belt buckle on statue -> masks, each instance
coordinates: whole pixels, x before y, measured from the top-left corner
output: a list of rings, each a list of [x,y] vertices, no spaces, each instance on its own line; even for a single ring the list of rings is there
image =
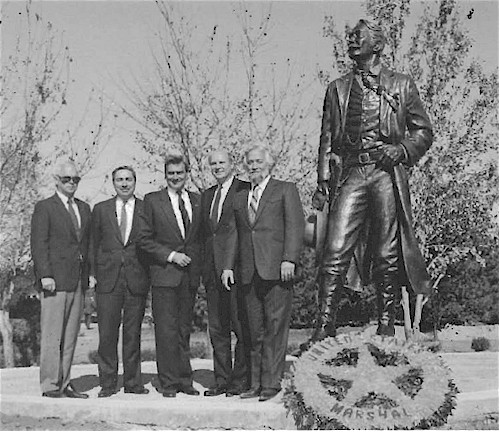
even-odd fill
[[[363,153],[358,154],[358,162],[361,164],[366,164],[370,163],[371,159],[370,154],[367,152]]]

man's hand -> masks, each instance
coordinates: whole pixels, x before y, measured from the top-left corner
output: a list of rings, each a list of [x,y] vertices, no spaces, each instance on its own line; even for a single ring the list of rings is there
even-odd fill
[[[222,271],[221,280],[223,285],[229,292],[231,289],[231,285],[235,284],[234,283],[234,274],[233,270],[224,270]]]
[[[281,264],[281,280],[284,282],[288,282],[293,280],[294,276],[295,268],[295,264],[291,262],[287,261],[283,261]]]
[[[91,275],[89,277],[89,289],[94,289],[96,287],[97,283],[97,281],[95,277]]]
[[[175,252],[172,258],[172,262],[173,262],[181,267],[185,267],[190,264],[191,260],[191,258],[187,255],[181,252]]]
[[[41,279],[42,289],[50,292],[54,292],[56,289],[55,280],[52,278],[43,278]]]
[[[379,148],[382,153],[382,157],[381,161],[382,165],[386,167],[391,168],[405,160],[405,152],[403,146],[400,144],[396,145],[388,144],[381,144]]]
[[[326,181],[321,181],[319,182],[318,183],[317,188],[314,193],[312,199],[312,205],[314,209],[322,211],[324,205],[328,198],[329,194],[328,182]]]

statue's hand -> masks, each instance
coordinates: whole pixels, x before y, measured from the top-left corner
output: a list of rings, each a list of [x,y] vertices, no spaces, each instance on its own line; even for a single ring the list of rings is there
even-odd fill
[[[318,182],[318,184],[317,188],[314,193],[312,199],[312,205],[314,209],[322,211],[321,210],[323,209],[324,205],[327,200],[329,195],[328,182],[326,181],[320,181],[322,182]]]
[[[388,144],[383,144],[379,147],[383,155],[381,161],[382,165],[386,167],[391,168],[405,160],[405,152],[403,146],[400,144],[396,145]]]

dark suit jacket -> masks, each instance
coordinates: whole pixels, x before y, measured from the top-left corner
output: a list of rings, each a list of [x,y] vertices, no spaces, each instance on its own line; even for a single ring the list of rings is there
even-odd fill
[[[386,98],[381,96],[379,114],[380,140],[389,144],[403,144],[408,158],[404,165],[413,166],[431,146],[433,137],[432,126],[421,101],[415,84],[411,77],[382,67],[380,73],[380,85],[385,88],[390,95],[397,95],[397,109],[392,109]],[[330,196],[335,196],[337,187],[343,181],[342,164],[343,142],[348,104],[354,73],[350,72],[330,83],[327,89],[324,102],[318,161],[318,181],[330,180],[332,190]],[[414,233],[407,173],[403,164],[394,166],[394,183],[401,210],[398,214],[401,236],[402,256],[408,282],[415,293],[430,294],[431,282]],[[368,271],[371,258],[363,256],[365,248],[362,244],[356,255],[362,280],[365,284],[369,283]]]
[[[56,291],[75,291],[80,279],[83,289],[88,288],[88,277],[89,273],[88,260],[88,251],[90,227],[90,207],[87,203],[75,198],[81,218],[80,237],[79,241],[68,211],[58,195],[54,195],[36,203],[31,224],[31,250],[37,284],[41,290],[41,279],[49,277],[55,279]]]
[[[227,251],[224,255],[224,269],[234,269],[235,260],[238,254],[241,270],[241,280],[243,284],[251,283],[255,270],[263,280],[279,280],[281,276],[281,264],[284,260],[298,264],[303,243],[304,225],[304,217],[302,207],[297,189],[293,183],[281,181],[271,178],[261,197],[254,225],[251,225],[248,216],[248,197],[249,191],[241,191],[236,194],[233,205],[234,211],[234,216],[227,244]]]
[[[203,255],[203,272],[202,270],[203,281],[205,285],[211,285],[215,282],[213,277],[220,278],[223,268],[223,257],[231,226],[231,219],[233,216],[233,203],[236,193],[241,191],[250,189],[250,183],[234,178],[223,203],[221,215],[217,226],[214,231],[210,218],[211,205],[215,195],[218,185],[214,185],[203,193],[201,197],[202,221]]]
[[[149,287],[149,266],[146,254],[136,247],[140,221],[139,215],[143,212],[143,201],[136,199],[130,235],[125,246],[122,241],[116,214],[116,197],[97,204],[92,211],[91,248],[91,272],[97,279],[96,291],[104,293],[113,291],[117,279],[122,268],[130,290],[136,294],[147,294]]]
[[[144,199],[144,212],[140,214],[141,224],[138,240],[139,247],[146,252],[151,259],[151,282],[153,286],[178,286],[183,275],[188,272],[191,287],[198,287],[200,280],[200,237],[199,233],[201,217],[200,195],[192,192],[188,192],[192,206],[193,214],[189,230],[185,239],[182,237],[167,190],[163,190],[147,194]],[[172,251],[183,252],[193,260],[185,269],[176,264],[167,261],[168,257]]]

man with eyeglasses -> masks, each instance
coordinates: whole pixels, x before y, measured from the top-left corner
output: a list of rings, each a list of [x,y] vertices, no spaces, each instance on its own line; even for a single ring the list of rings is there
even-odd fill
[[[99,336],[98,359],[99,378],[101,387],[98,397],[102,398],[112,396],[117,392],[118,376],[118,356],[117,349],[120,325],[122,324],[123,380],[124,392],[143,395],[149,392],[143,385],[141,377],[141,326],[145,311],[146,299],[149,289],[149,272],[147,256],[137,246],[139,227],[139,215],[143,210],[143,202],[135,197],[136,173],[131,166],[120,166],[112,171],[112,182],[117,195],[95,205],[92,214],[91,257],[91,284],[96,283],[97,309]]]
[[[40,378],[42,396],[54,398],[66,397],[75,398],[88,398],[87,394],[80,393],[70,383],[70,371],[79,330],[83,304],[84,292],[88,287],[89,280],[88,257],[88,250],[90,227],[90,208],[88,204],[74,197],[80,180],[77,169],[72,162],[64,162],[57,166],[55,175],[56,193],[51,197],[36,203],[31,224],[31,249],[36,280],[40,290],[41,310],[41,333]]]

